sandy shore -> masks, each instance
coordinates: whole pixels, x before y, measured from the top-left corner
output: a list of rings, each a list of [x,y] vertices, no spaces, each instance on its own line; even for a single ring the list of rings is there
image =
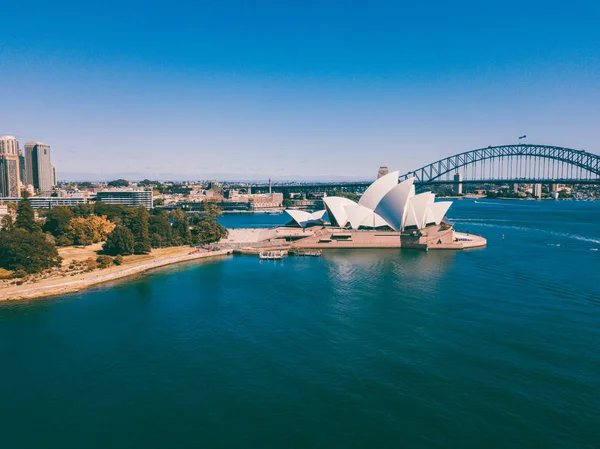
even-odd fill
[[[27,284],[19,286],[13,285],[0,289],[0,301],[9,300],[31,299],[35,298],[59,295],[78,291],[99,284],[138,274],[152,269],[177,263],[212,257],[222,256],[230,253],[230,250],[225,250],[190,254],[191,248],[186,248],[171,249],[167,252],[155,251],[151,255],[135,260],[135,259],[120,266],[113,266],[109,268],[80,274],[74,276],[46,279],[34,284]]]

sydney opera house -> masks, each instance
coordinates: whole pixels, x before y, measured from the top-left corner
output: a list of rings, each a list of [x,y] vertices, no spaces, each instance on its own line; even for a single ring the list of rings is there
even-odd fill
[[[296,226],[312,229],[311,235],[296,242],[295,246],[308,248],[407,247],[427,249],[459,249],[486,245],[485,238],[456,232],[451,225],[442,222],[452,202],[447,201],[435,202],[435,195],[430,192],[415,194],[414,178],[398,183],[399,172],[395,171],[381,177],[368,187],[358,202],[342,197],[324,197],[325,209],[313,213],[297,210],[286,210]]]

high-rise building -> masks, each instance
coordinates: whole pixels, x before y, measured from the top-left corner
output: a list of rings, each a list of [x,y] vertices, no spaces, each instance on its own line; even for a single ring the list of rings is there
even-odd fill
[[[50,146],[41,142],[30,141],[25,144],[25,164],[26,184],[32,184],[36,190],[43,192],[51,190],[54,185],[52,165],[50,159]]]
[[[0,196],[9,197],[20,197],[20,185],[21,181],[20,177],[19,156],[19,145],[17,140],[12,136],[5,136],[0,139]]]

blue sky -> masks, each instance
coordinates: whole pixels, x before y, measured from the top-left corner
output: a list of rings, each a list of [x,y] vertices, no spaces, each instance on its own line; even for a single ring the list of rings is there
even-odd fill
[[[400,2],[282,1],[112,2],[4,2],[0,7],[0,134],[15,135],[20,141],[39,140],[50,144],[59,179],[110,179],[116,176],[191,179],[223,178],[238,179],[366,179],[374,177],[380,164],[406,172],[451,154],[490,145],[514,143],[519,135],[527,134],[529,142],[566,146],[600,153],[600,6],[595,2],[484,2]]]

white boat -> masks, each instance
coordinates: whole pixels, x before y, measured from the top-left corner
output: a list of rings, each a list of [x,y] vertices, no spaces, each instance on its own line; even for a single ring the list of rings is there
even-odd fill
[[[261,251],[259,254],[259,258],[262,260],[278,260],[283,259],[284,255],[284,251],[282,250],[277,250],[273,251]]]

